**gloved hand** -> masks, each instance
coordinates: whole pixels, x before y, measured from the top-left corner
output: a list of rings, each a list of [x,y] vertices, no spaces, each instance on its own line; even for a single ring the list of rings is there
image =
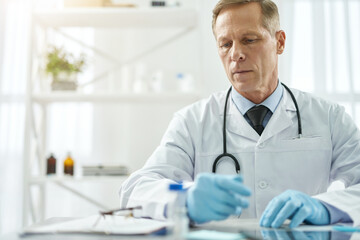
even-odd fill
[[[238,175],[223,175],[208,173],[203,173],[198,175],[193,186],[188,191],[186,203],[189,217],[196,223],[203,223],[214,220],[221,220],[225,219],[231,215],[236,213],[241,214],[241,208],[247,208],[249,204],[248,200],[242,196],[251,196],[251,190],[242,183],[243,181],[242,176]]]
[[[319,225],[324,225],[330,223],[330,217],[327,209],[319,200],[312,198],[304,193],[292,190],[288,190],[271,200],[267,206],[260,220],[260,226],[277,228],[281,226],[286,219],[292,219],[289,227],[292,228],[296,227],[304,221],[312,224]]]

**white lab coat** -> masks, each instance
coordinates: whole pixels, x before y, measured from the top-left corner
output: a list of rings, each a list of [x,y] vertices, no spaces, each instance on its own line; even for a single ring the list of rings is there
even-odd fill
[[[350,117],[344,112],[344,108],[315,97],[310,94],[296,90],[292,90],[298,103],[302,121],[303,137],[298,138],[298,124],[295,107],[288,92],[285,89],[282,99],[260,137],[244,118],[230,99],[228,106],[226,133],[227,150],[238,159],[245,184],[252,189],[253,194],[249,199],[250,204],[248,209],[243,210],[241,218],[259,218],[270,200],[287,189],[292,189],[301,191],[312,196],[325,192],[332,181],[341,179],[347,187],[360,183],[360,132]],[[181,110],[175,114],[159,146],[148,160],[143,168],[132,174],[122,186],[120,191],[121,207],[139,205],[143,206],[143,215],[159,219],[164,219],[164,207],[172,198],[171,194],[167,191],[167,187],[170,182],[183,180],[186,184],[191,185],[197,174],[204,172],[211,172],[215,158],[223,152],[222,134],[223,120],[223,114],[226,92],[224,91],[212,95],[207,99],[195,103]],[[356,224],[360,224],[360,187],[352,191],[346,192],[346,204],[343,204],[344,191],[321,194],[319,198],[323,201],[348,213]],[[235,168],[231,159],[225,159],[218,164],[217,173],[235,174]]]

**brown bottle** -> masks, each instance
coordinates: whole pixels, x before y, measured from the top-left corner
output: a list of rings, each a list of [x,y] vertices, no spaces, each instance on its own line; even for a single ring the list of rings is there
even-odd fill
[[[73,176],[74,172],[74,161],[71,157],[69,152],[68,155],[66,159],[64,161],[64,174],[70,175]]]
[[[53,155],[52,153],[49,158],[47,160],[47,170],[46,174],[48,175],[57,173],[56,172],[56,159]]]

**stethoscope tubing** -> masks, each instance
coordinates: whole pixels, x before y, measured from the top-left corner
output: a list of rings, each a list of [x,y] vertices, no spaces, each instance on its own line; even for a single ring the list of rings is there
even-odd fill
[[[298,123],[298,137],[299,139],[302,135],[302,125],[300,113],[298,106],[297,101],[292,92],[284,83],[281,83],[290,95],[295,106],[296,110],[297,117]]]
[[[225,103],[224,109],[223,126],[223,153],[218,156],[215,160],[213,166],[212,172],[215,173],[218,162],[224,157],[229,157],[234,161],[235,167],[237,174],[241,173],[240,172],[240,165],[236,158],[236,157],[231,154],[227,153],[226,134],[226,119],[227,105],[230,93],[231,93],[231,87],[230,87],[227,93]]]

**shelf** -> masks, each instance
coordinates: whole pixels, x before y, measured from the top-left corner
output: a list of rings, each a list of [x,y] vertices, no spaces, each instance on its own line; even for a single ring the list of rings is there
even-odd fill
[[[32,97],[33,101],[41,104],[45,104],[63,102],[81,102],[104,103],[170,103],[183,102],[188,103],[193,102],[200,99],[200,95],[196,93],[158,93],[160,94],[152,93],[136,94],[111,93],[107,93],[87,94],[72,92],[55,92],[53,93],[37,94],[33,94]]]
[[[82,27],[105,28],[165,28],[188,27],[194,27],[197,22],[197,13],[195,9],[177,8],[145,8],[141,9],[133,8],[95,8],[87,9],[75,8],[71,9],[46,11],[41,11],[35,12],[33,16],[36,22],[46,27]]]
[[[111,181],[115,180],[121,182],[127,179],[129,175],[120,175],[118,176],[84,176],[80,177],[64,176],[60,177],[54,176],[32,177],[29,180],[29,184],[33,184],[52,183],[59,183],[74,182],[78,182],[99,181]]]

